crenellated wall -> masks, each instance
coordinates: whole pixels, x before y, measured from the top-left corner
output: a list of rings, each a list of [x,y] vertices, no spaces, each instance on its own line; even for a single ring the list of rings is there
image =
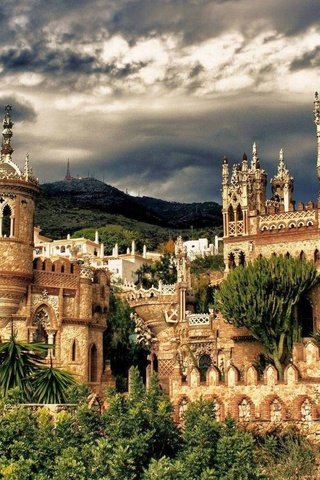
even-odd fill
[[[288,365],[284,372],[283,380],[279,380],[279,375],[275,367],[269,365],[260,377],[257,370],[253,365],[249,365],[242,376],[237,368],[231,364],[223,377],[217,367],[210,367],[206,373],[206,380],[201,383],[199,370],[195,367],[189,368],[186,380],[182,381],[179,366],[174,366],[174,373],[170,383],[170,396],[174,404],[176,421],[180,421],[188,403],[202,398],[214,400],[217,419],[223,421],[228,415],[241,422],[275,423],[282,422],[295,422],[320,433],[320,390],[319,347],[316,343],[309,341],[295,355],[303,353],[303,360]],[[304,376],[307,371],[311,376]],[[305,370],[307,365],[309,370]]]

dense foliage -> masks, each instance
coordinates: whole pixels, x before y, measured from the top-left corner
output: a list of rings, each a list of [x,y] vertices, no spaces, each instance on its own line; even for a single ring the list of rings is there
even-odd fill
[[[219,254],[217,255],[209,255],[204,257],[200,257],[195,259],[191,262],[191,273],[197,275],[198,275],[212,271],[224,271],[224,262],[223,255]]]
[[[156,378],[152,378],[150,389],[146,392],[136,369],[132,372],[130,396],[109,391],[107,410],[102,414],[90,409],[81,401],[73,411],[63,411],[52,417],[45,408],[35,412],[28,408],[0,403],[0,478],[8,480],[196,480],[289,480],[301,478],[306,472],[312,480],[315,463],[314,450],[310,444],[295,433],[288,435],[278,434],[256,435],[238,428],[232,420],[221,423],[215,422],[213,402],[201,400],[190,405],[185,415],[183,431],[172,421],[172,406],[158,385]]]
[[[142,265],[140,269],[137,270],[138,280],[138,284],[144,288],[158,287],[160,279],[164,284],[172,284],[176,283],[177,279],[177,271],[174,259],[174,257],[168,253],[164,253],[159,260],[151,264],[146,264]]]
[[[293,343],[299,338],[301,326],[298,322],[297,317],[294,313],[294,309],[303,293],[309,290],[317,282],[317,272],[314,264],[303,259],[295,259],[280,255],[267,258],[259,258],[244,267],[239,267],[231,271],[226,279],[222,284],[217,294],[218,307],[227,321],[239,327],[246,326],[254,337],[261,343],[281,374],[283,367],[290,361]]]
[[[111,293],[107,328],[104,334],[104,351],[106,354],[106,360],[110,361],[111,370],[116,380],[116,386],[119,391],[127,391],[127,381],[129,368],[132,366],[138,366],[139,370],[143,373],[147,364],[147,356],[148,352],[140,345],[134,341],[135,335],[135,325],[130,315],[133,311],[125,301]]]
[[[0,391],[3,397],[6,399],[11,389],[18,388],[21,401],[40,403],[65,403],[66,392],[69,387],[75,384],[75,379],[71,374],[53,367],[52,364],[46,366],[44,363],[46,353],[50,352],[50,346],[42,343],[30,343],[18,341],[15,334],[13,332],[9,340],[0,344]]]

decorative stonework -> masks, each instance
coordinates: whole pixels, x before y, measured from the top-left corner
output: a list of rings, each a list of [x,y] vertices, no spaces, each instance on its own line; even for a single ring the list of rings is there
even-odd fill
[[[187,320],[190,326],[198,326],[200,325],[205,326],[209,326],[210,324],[210,314],[204,314],[199,313],[201,314],[190,314],[187,316]]]
[[[215,357],[216,351],[216,347],[214,343],[212,342],[195,342],[189,344],[190,349],[197,359],[198,359],[203,355],[209,355],[213,360]]]
[[[86,266],[81,267],[80,273],[80,277],[84,279],[87,279],[92,280],[93,275],[93,271],[92,267],[86,265]]]
[[[31,305],[33,313],[38,307],[39,306],[44,303],[49,304],[53,309],[57,317],[59,316],[59,301],[58,296],[54,295],[48,295],[48,294],[47,290],[42,290],[44,291],[40,294],[32,294],[32,300]]]

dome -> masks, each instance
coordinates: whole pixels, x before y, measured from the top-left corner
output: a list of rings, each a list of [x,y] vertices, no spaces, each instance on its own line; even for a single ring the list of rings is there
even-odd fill
[[[18,167],[12,162],[10,161],[11,162],[6,161],[8,162],[0,162],[0,180],[3,179],[18,179],[20,180],[22,176],[20,171]]]

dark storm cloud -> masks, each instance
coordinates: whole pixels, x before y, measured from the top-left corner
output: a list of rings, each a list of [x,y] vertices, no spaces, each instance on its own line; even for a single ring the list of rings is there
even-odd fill
[[[29,102],[24,99],[14,96],[0,96],[0,116],[2,116],[4,111],[4,106],[9,105],[13,106],[12,114],[15,122],[33,122],[36,120],[37,116],[36,112],[33,106]]]
[[[227,0],[223,1],[205,0],[194,1],[182,0],[138,0],[133,2],[122,2],[113,14],[108,23],[108,29],[112,32],[125,32],[128,36],[147,35],[153,32],[164,33],[178,32],[183,33],[183,37],[188,43],[218,35],[223,31],[240,27],[242,31],[248,34],[256,34],[258,30],[254,30],[254,24],[261,24],[260,20],[263,20],[278,31],[288,35],[293,35],[304,30],[310,26],[318,24],[319,4],[318,0],[284,0],[280,2],[276,0]]]
[[[244,150],[250,156],[253,141],[257,141],[262,164],[270,174],[275,173],[279,149],[283,146],[289,169],[296,178],[298,193],[302,194],[308,172],[314,172],[315,154],[315,135],[312,114],[312,98],[319,66],[318,18],[319,0],[157,0],[49,0],[43,3],[36,0],[21,0],[0,5],[0,67],[3,93],[8,92],[6,103],[14,103],[14,121],[35,121],[35,129],[25,128],[20,138],[15,130],[15,147],[18,151],[21,143],[32,152],[37,173],[48,181],[64,177],[65,159],[70,158],[74,174],[87,175],[88,171],[100,178],[108,173],[108,181],[122,188],[138,190],[143,186],[145,194],[173,199],[198,200],[220,199],[221,159],[225,153],[231,162],[240,162]],[[312,173],[307,185],[317,188]],[[284,87],[293,94],[284,96]]]
[[[126,64],[120,68],[114,63],[102,65],[97,65],[95,56],[80,54],[75,52],[70,49],[60,50],[56,50],[48,49],[44,42],[35,43],[31,48],[24,48],[20,49],[15,47],[11,48],[0,54],[0,62],[7,71],[15,71],[24,72],[28,71],[53,74],[57,75],[59,74],[80,73],[84,74],[89,73],[103,73],[109,75],[114,78],[123,78],[134,73],[147,64],[141,62]]]
[[[185,114],[158,117],[138,114],[134,117],[128,116],[122,128],[125,137],[132,140],[121,154],[108,152],[103,143],[97,142],[90,158],[90,163],[83,165],[72,163],[73,174],[87,175],[89,169],[92,175],[124,189],[135,190],[147,195],[190,201],[215,199],[220,202],[221,164],[223,156],[227,155],[230,165],[241,162],[243,153],[246,152],[250,161],[252,144],[256,140],[262,167],[269,173],[269,179],[276,173],[280,149],[284,148],[285,160],[291,173],[296,178],[296,198],[304,200],[315,198],[317,194],[317,184],[315,172],[316,154],[316,138],[312,110],[312,97],[307,105],[291,104],[287,96],[283,100],[266,95],[257,95],[253,97],[245,96],[241,99],[225,98],[224,111],[213,106],[200,113],[191,111]],[[65,165],[62,165],[60,176],[64,175]],[[308,187],[305,193],[306,175],[308,176]],[[139,145],[135,146],[136,139],[141,139]]]
[[[292,71],[301,69],[319,67],[320,65],[320,46],[318,46],[309,52],[307,52],[300,57],[295,59],[291,64],[290,67]]]

